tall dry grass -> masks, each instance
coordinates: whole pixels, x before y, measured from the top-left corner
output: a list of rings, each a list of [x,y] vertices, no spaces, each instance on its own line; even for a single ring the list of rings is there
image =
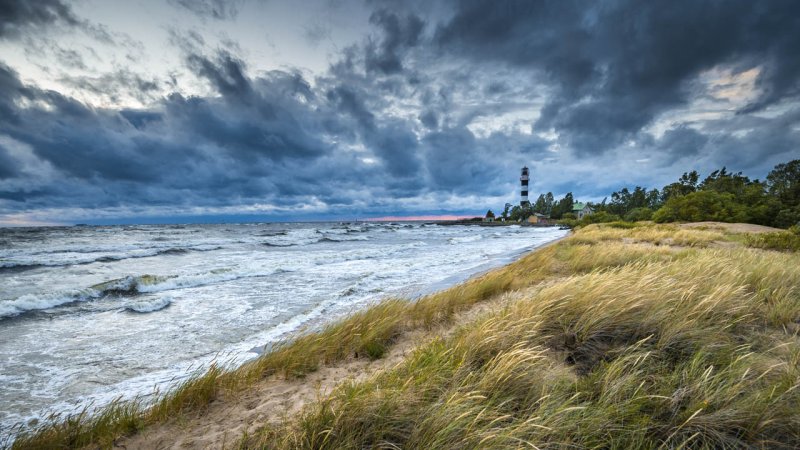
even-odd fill
[[[342,386],[329,397],[307,408],[300,417],[250,437],[242,443],[248,448],[797,448],[800,444],[800,256],[770,253],[742,248],[645,252],[634,244],[626,262],[619,243],[598,241],[590,245],[579,238],[562,243],[554,254],[585,270],[540,289],[528,289],[526,298],[464,327],[457,335],[422,346],[404,365],[364,382]],[[704,232],[691,239],[706,239]]]

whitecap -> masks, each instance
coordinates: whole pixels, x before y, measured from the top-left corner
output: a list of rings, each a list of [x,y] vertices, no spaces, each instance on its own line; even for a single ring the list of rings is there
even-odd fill
[[[462,237],[457,237],[449,238],[448,241],[451,244],[456,244],[474,242],[482,239],[484,237],[483,236],[479,234],[475,234],[475,235],[466,236]]]
[[[160,297],[156,299],[136,301],[124,307],[128,311],[139,313],[148,313],[161,310],[169,306],[172,302],[172,297]]]

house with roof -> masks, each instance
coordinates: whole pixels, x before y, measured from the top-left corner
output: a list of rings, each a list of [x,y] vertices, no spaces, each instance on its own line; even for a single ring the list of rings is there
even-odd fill
[[[531,224],[547,225],[550,224],[550,219],[549,215],[546,215],[538,213],[535,213],[528,217],[527,222]]]
[[[572,212],[576,217],[579,220],[586,216],[591,214],[594,212],[592,208],[584,203],[580,202],[577,202],[573,204]]]

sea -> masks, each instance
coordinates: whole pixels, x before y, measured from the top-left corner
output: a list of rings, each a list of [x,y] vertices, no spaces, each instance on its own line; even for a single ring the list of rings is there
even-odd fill
[[[10,435],[21,426],[31,426],[54,414],[69,414],[100,407],[116,399],[151,398],[215,363],[229,368],[244,363],[277,342],[314,329],[388,296],[413,300],[509,262],[529,250],[563,236],[568,232],[554,228],[510,226],[487,227],[409,223],[356,222],[352,223],[285,223],[48,227],[0,229],[0,436]]]

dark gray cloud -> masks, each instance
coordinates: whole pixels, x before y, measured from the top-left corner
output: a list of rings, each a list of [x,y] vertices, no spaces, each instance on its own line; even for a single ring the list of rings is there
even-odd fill
[[[54,24],[76,25],[80,22],[68,5],[60,0],[27,1],[23,0],[1,0],[0,5],[0,38],[16,38],[30,29],[42,28]]]
[[[186,58],[189,68],[201,77],[207,79],[212,85],[223,97],[237,100],[245,103],[252,94],[252,88],[249,80],[245,74],[245,62],[226,51],[220,50],[213,61],[205,56],[195,53],[188,54]]]
[[[706,135],[684,125],[667,130],[664,134],[658,141],[657,146],[662,152],[673,155],[678,158],[700,154],[709,139]]]
[[[381,37],[379,42],[370,41],[366,47],[366,67],[368,71],[376,71],[386,74],[398,73],[404,69],[401,60],[407,50],[417,45],[425,24],[420,18],[413,14],[401,15],[386,9],[382,9],[373,13],[370,18],[370,22],[382,29]]]
[[[430,129],[436,129],[439,123],[439,119],[437,113],[432,110],[427,110],[420,113],[419,119],[423,125]]]
[[[19,163],[13,158],[12,158],[7,149],[0,145],[0,180],[9,178],[18,177],[20,174],[19,167]]]
[[[160,96],[161,89],[160,82],[156,79],[148,79],[141,75],[131,71],[119,69],[117,71],[96,76],[76,75],[62,75],[60,82],[81,92],[90,93],[111,103],[122,103],[125,98],[132,98],[144,103],[148,103]]]
[[[231,20],[237,17],[242,6],[246,2],[243,0],[168,0],[170,4],[182,9],[186,10],[202,18],[209,18],[217,20]]]
[[[757,84],[764,92],[744,112],[756,111],[797,95],[800,65],[795,55],[800,38],[800,3],[789,0],[762,3],[743,0],[726,2],[698,1],[676,3],[665,1],[642,2],[622,1],[588,4],[583,1],[493,2],[466,1],[457,3],[455,16],[437,27],[435,41],[444,54],[456,54],[477,62],[500,63],[530,70],[555,90],[536,125],[540,129],[554,128],[565,135],[565,141],[581,154],[602,152],[624,141],[652,122],[660,112],[686,104],[693,94],[685,84],[706,69],[727,64],[740,71],[763,65]]]

